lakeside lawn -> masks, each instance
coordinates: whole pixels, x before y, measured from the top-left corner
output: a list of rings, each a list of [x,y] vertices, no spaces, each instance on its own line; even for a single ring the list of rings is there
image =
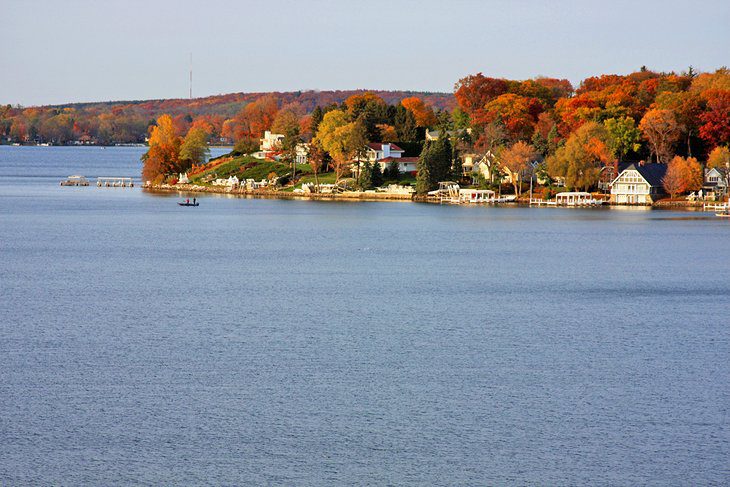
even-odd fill
[[[195,174],[191,178],[192,182],[199,184],[204,184],[202,180],[207,179],[227,178],[235,175],[240,180],[250,179],[259,180],[268,178],[269,174],[274,173],[279,177],[291,174],[292,170],[291,165],[279,162],[259,159],[250,156],[239,156],[228,160],[224,157],[220,163],[214,164],[200,172]],[[296,169],[298,174],[311,174],[311,167],[307,164],[297,164]]]

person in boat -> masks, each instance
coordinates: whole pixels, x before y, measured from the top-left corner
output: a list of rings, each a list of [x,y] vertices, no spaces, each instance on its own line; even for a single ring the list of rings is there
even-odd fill
[[[193,201],[193,205],[197,204],[196,203],[196,199],[194,196]]]
[[[189,198],[186,199],[186,204],[189,204],[190,202]]]

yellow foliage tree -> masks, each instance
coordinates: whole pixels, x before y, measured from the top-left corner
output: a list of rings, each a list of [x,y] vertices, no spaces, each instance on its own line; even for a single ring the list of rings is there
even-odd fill
[[[730,148],[723,146],[716,146],[711,152],[708,157],[707,162],[707,168],[721,168],[725,169],[730,163]]]
[[[179,137],[175,134],[175,127],[173,121],[170,115],[164,114],[157,119],[156,126],[152,127],[149,139],[149,150],[141,157],[144,163],[142,171],[142,176],[145,181],[152,181],[162,176],[174,173],[179,169],[179,156],[181,141]]]

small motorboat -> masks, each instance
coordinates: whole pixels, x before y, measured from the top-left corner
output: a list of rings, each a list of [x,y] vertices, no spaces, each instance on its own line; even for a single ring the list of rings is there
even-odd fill
[[[186,206],[195,207],[199,206],[199,202],[192,203],[190,202],[178,202],[178,205],[181,206]]]

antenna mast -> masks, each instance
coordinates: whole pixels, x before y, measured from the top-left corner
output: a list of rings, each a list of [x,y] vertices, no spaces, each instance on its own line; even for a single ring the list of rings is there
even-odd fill
[[[193,78],[192,67],[192,51],[190,54],[190,60],[189,79],[189,98],[192,99],[192,82]]]

